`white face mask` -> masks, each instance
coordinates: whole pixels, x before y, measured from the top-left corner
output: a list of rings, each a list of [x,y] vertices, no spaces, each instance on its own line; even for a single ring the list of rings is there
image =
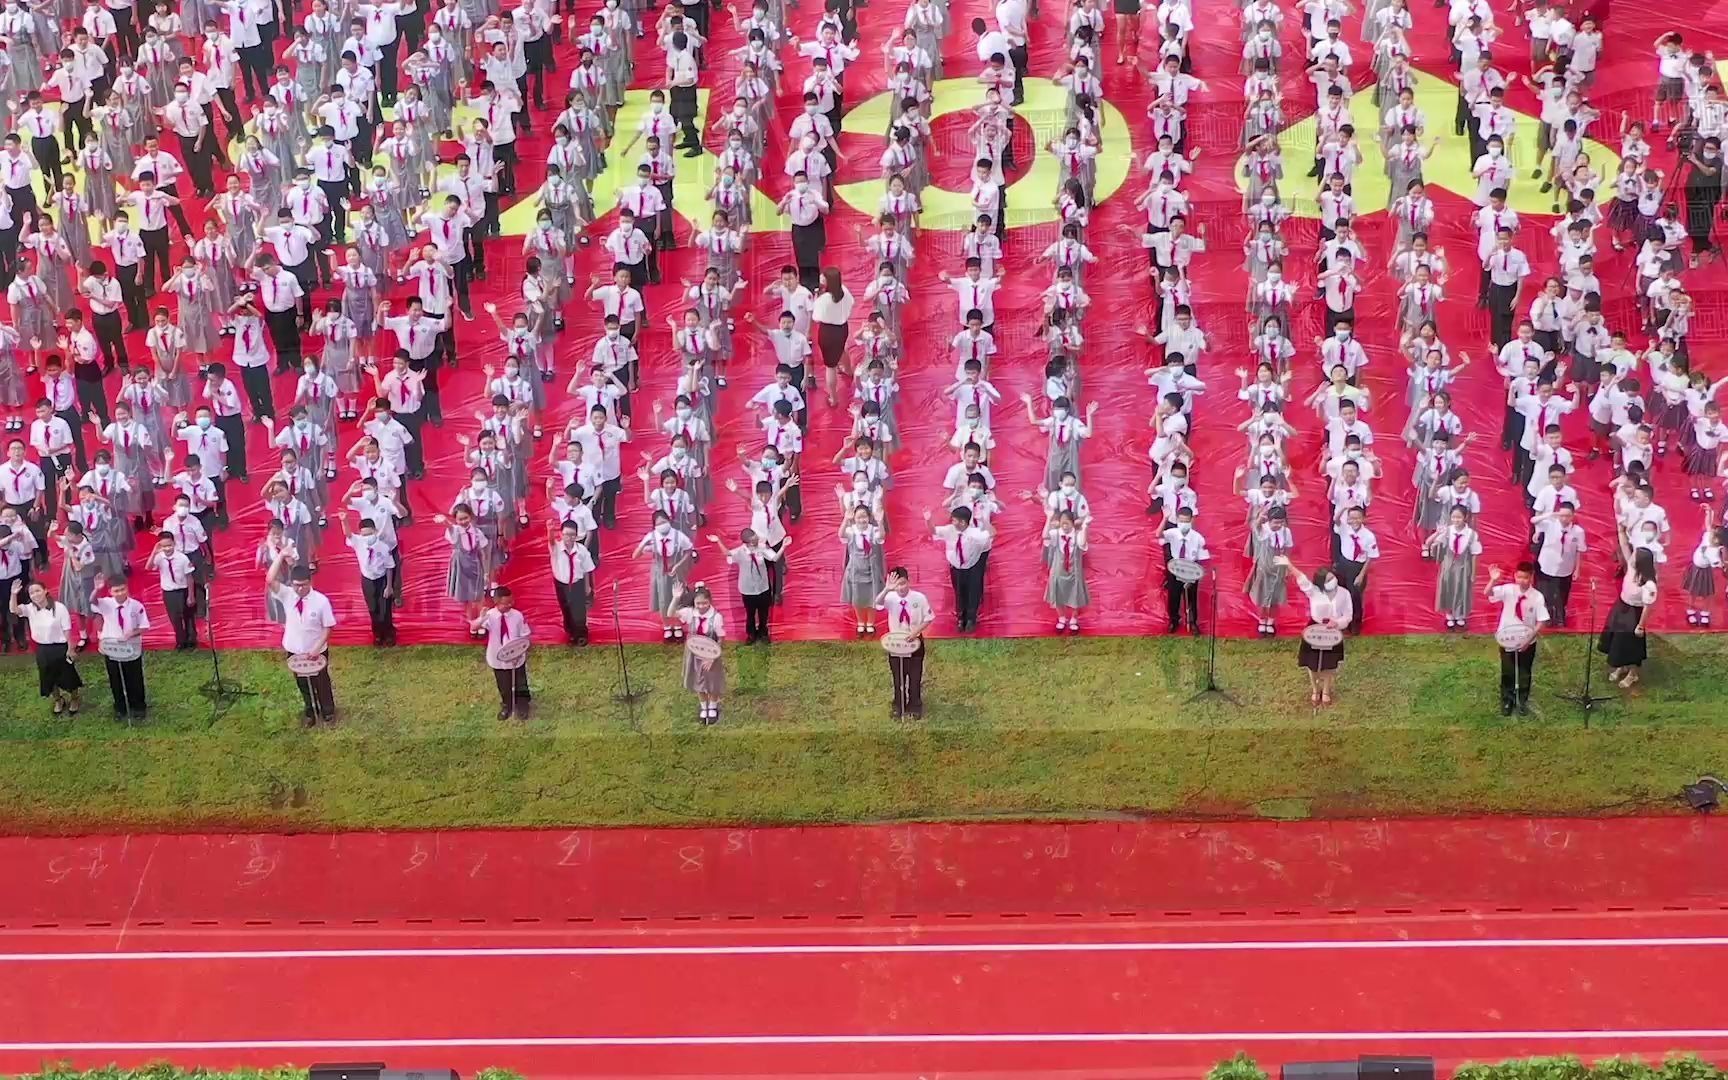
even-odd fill
[[[663,104],[659,102],[653,102],[651,105],[651,112],[658,114],[662,112],[664,108]]]
[[[477,493],[485,493],[488,489],[488,482],[484,480],[476,480],[471,482],[471,489]]]
[[[181,506],[177,506],[174,512],[176,517],[182,519],[188,516],[190,512],[189,507]]]
[[[671,530],[670,524],[666,522],[661,522],[654,525],[654,530],[657,535],[664,536],[668,535]]]
[[[1341,342],[1349,341],[1351,335],[1349,330],[1337,330],[1335,333],[1335,339]]]
[[[1323,588],[1326,593],[1333,594],[1337,592],[1339,588],[1339,584],[1334,578],[1326,582]]]
[[[853,489],[857,492],[865,492],[868,488],[868,483],[867,479],[857,478],[853,482]]]
[[[1069,414],[1068,410],[1064,408],[1057,408],[1052,411],[1053,419],[1060,422],[1066,420]]]
[[[808,190],[808,185],[807,181],[798,181],[795,185],[796,190],[800,192],[804,192]]]
[[[1179,523],[1177,527],[1179,532],[1184,535],[1189,534],[1192,528],[1191,523]]]

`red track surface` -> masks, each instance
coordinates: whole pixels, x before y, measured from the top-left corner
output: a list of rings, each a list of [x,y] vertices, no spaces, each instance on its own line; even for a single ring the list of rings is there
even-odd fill
[[[535,1075],[1188,1075],[1240,1046],[1268,1062],[1353,1056],[1365,1052],[1431,1053],[1444,1062],[1571,1049],[1589,1055],[1690,1049],[1728,1058],[1728,1019],[1712,986],[1728,951],[1728,872],[1720,856],[1728,830],[1712,820],[1423,822],[1214,826],[1129,824],[296,837],[91,838],[0,842],[0,1022],[0,1071],[65,1056],[81,1063],[166,1057],[209,1064],[374,1059],[405,1065],[511,1065]]]

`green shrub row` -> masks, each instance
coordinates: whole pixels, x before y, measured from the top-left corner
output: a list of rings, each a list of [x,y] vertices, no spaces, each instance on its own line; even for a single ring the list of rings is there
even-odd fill
[[[1508,1060],[1497,1063],[1465,1063],[1454,1072],[1452,1080],[1728,1080],[1728,1072],[1696,1056],[1675,1054],[1657,1064],[1634,1057],[1608,1057],[1589,1063],[1570,1055],[1538,1057]],[[1208,1073],[1207,1080],[1269,1080],[1267,1071],[1245,1053],[1239,1051],[1233,1058],[1218,1063]]]

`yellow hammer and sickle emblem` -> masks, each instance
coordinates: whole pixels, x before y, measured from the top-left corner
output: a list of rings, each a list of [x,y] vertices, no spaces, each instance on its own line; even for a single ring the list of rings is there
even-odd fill
[[[1012,190],[1034,193],[1009,199],[1010,228],[1058,221],[1054,203],[1059,165],[1042,147],[1062,132],[1067,90],[1042,79],[1026,84],[1026,101],[1014,113],[1032,126],[1038,149],[1031,166],[1014,184]],[[596,213],[604,214],[615,206],[617,191],[634,183],[638,146],[627,159],[621,152],[648,108],[648,90],[630,90],[616,118],[615,138],[607,153],[607,169],[594,180],[593,197]],[[687,220],[705,228],[712,210],[705,197],[718,175],[718,157],[709,152],[697,158],[678,158],[672,209]],[[930,186],[923,193],[924,213],[920,221],[925,229],[969,230],[974,217],[969,193]],[[950,79],[935,83],[932,119],[973,108],[983,101],[982,89],[974,79]],[[842,132],[885,136],[893,95],[883,91],[851,109],[842,122]],[[1119,152],[1098,155],[1095,203],[1115,195],[1127,178],[1134,154]],[[875,215],[884,183],[875,178],[837,185],[838,200],[866,217]],[[753,232],[787,232],[790,226],[777,212],[774,199],[757,189],[752,195]],[[505,235],[524,235],[534,227],[535,201],[530,194],[501,215],[501,229]],[[1108,102],[1102,102],[1106,135],[1128,146],[1131,130],[1121,111]],[[698,90],[698,127],[707,130],[712,92]],[[873,163],[881,151],[870,146],[855,154]],[[757,172],[767,174],[779,166],[759,161]]]
[[[1452,133],[1458,86],[1444,78],[1413,68],[1416,104],[1428,121],[1424,144],[1438,135],[1442,141],[1422,167],[1424,182],[1472,200],[1477,190],[1468,137]],[[1379,136],[1383,116],[1371,87],[1351,95],[1351,119],[1364,160],[1355,173],[1352,192],[1359,215],[1383,211],[1405,192],[1391,192]],[[1317,118],[1311,115],[1279,134],[1285,157],[1285,178],[1280,187],[1281,198],[1294,214],[1305,217],[1318,217],[1317,197],[1322,180],[1306,176],[1317,140]],[[1514,136],[1508,151],[1517,170],[1509,190],[1508,207],[1522,215],[1553,215],[1554,194],[1540,192],[1540,181],[1531,178],[1540,119],[1516,111]],[[1585,147],[1594,170],[1604,178],[1596,194],[1600,203],[1612,198],[1620,161],[1618,154],[1600,141],[1586,138]],[[1245,182],[1238,168],[1238,187]]]

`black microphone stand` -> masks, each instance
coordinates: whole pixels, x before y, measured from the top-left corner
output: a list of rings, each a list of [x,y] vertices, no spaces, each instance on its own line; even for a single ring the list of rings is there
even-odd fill
[[[1593,659],[1594,642],[1597,636],[1596,622],[1597,607],[1596,582],[1593,578],[1590,582],[1590,610],[1587,633],[1584,639],[1582,653],[1582,678],[1581,689],[1576,693],[1558,695],[1560,699],[1575,704],[1584,711],[1584,726],[1588,728],[1590,714],[1598,703],[1609,701],[1611,697],[1595,695],[1592,691]]]
[[[230,708],[238,697],[253,693],[236,684],[225,682],[220,669],[220,651],[217,645],[213,612],[213,588],[207,576],[202,587],[201,599],[212,669],[212,679],[201,688],[203,694],[213,702],[212,723]]]
[[[633,729],[637,727],[635,711],[635,704],[648,694],[650,688],[644,687],[632,690],[628,675],[627,655],[622,635],[621,622],[619,614],[619,581],[613,580],[613,607],[612,612],[621,678],[621,690],[614,695],[614,701],[626,705],[629,722]]]
[[[1208,575],[1211,584],[1209,641],[1205,685],[1187,700],[1189,704],[1202,700],[1220,700],[1236,706],[1241,705],[1235,698],[1220,687],[1216,678],[1217,668],[1218,592],[1215,568]]]

